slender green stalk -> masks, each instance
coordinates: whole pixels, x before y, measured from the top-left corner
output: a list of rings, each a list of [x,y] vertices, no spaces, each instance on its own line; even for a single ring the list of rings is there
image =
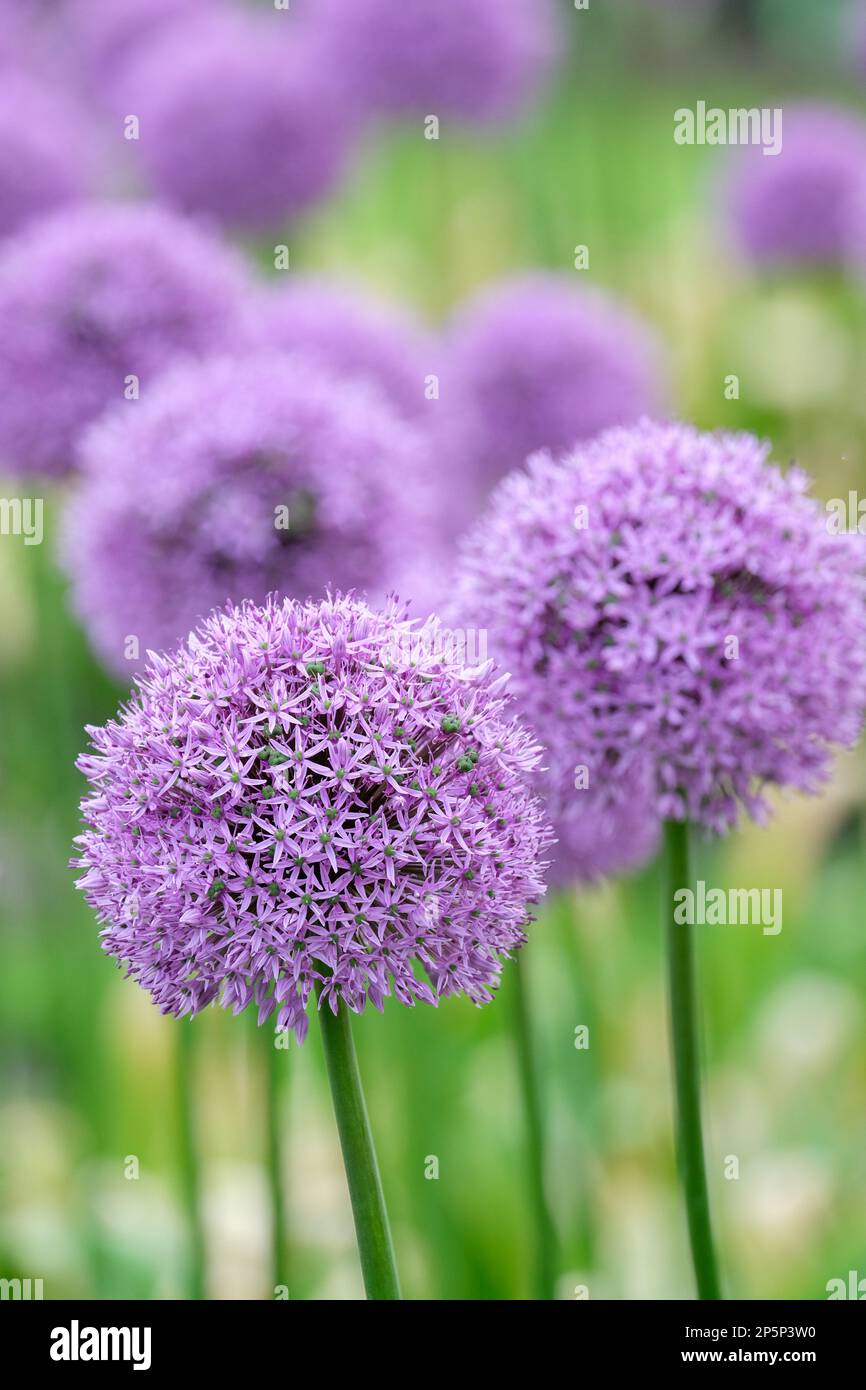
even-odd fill
[[[189,1299],[199,1301],[205,1299],[205,1250],[201,1195],[201,1179],[193,1109],[195,1040],[192,1033],[193,1023],[188,1017],[177,1023],[177,1045],[176,1058],[178,1115],[183,1198],[188,1224],[188,1261],[187,1270]]]
[[[722,1298],[711,1225],[701,1121],[700,1077],[694,951],[692,928],[674,923],[673,906],[677,890],[690,887],[688,825],[684,822],[668,822],[665,827],[666,867],[665,919],[667,944],[670,1027],[675,1094],[677,1159],[684,1195],[692,1257],[699,1299],[716,1300]]]
[[[398,1276],[383,1192],[350,1025],[350,1011],[342,1003],[334,1016],[327,1002],[322,1002],[319,1011],[327,1070],[352,1207],[361,1266],[367,1298],[371,1300],[397,1300],[401,1298]]]
[[[515,1039],[525,1126],[527,1166],[536,1245],[534,1279],[535,1297],[541,1301],[555,1298],[556,1265],[556,1239],[545,1191],[544,1158],[544,1129],[537,1068],[531,1028],[525,976],[521,955],[517,954],[512,975]]]
[[[265,1081],[266,1095],[267,1171],[271,1221],[271,1281],[273,1290],[280,1285],[289,1286],[289,1274],[286,1235],[286,1205],[283,1188],[283,1147],[281,1121],[284,1104],[284,1080],[289,1066],[285,1049],[276,1045],[277,1039],[273,1029],[265,1027],[263,1031],[266,1047]]]

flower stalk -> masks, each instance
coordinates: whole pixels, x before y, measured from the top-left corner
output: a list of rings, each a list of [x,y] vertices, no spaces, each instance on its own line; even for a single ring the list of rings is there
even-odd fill
[[[361,1267],[367,1298],[371,1300],[399,1300],[401,1296],[395,1258],[379,1170],[351,1030],[349,1009],[341,1002],[335,1015],[327,1000],[322,1000],[320,991],[319,1014],[327,1070],[352,1208]]]
[[[665,827],[666,870],[665,905],[670,1030],[675,1098],[675,1128],[678,1165],[685,1203],[691,1251],[699,1299],[716,1301],[722,1297],[711,1223],[702,1130],[696,980],[692,927],[674,922],[673,904],[675,892],[689,884],[689,846],[687,822],[668,821]]]
[[[536,1056],[531,1024],[525,968],[518,952],[512,973],[514,1038],[516,1046],[525,1129],[527,1171],[535,1237],[535,1264],[533,1284],[537,1300],[552,1300],[555,1296],[556,1237],[545,1190],[545,1139]]]

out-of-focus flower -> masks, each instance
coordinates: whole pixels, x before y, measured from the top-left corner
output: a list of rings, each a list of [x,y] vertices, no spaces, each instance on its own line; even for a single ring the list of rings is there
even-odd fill
[[[9,71],[0,78],[0,238],[8,236],[32,220],[68,203],[82,198],[92,191],[93,162],[86,122],[72,103],[42,82],[21,72]]]
[[[169,371],[140,402],[121,404],[95,425],[81,444],[81,481],[65,519],[63,549],[76,605],[93,643],[107,664],[121,673],[149,649],[170,647],[217,604],[249,598],[261,601],[273,590],[303,600],[336,584],[385,594],[396,582],[423,537],[425,451],[421,435],[392,412],[383,398],[362,383],[343,383],[300,358],[274,353],[193,361]]]
[[[276,1025],[306,1035],[308,998],[318,984],[323,1005],[359,1011],[392,995],[408,1006],[462,992],[479,1004],[491,999],[503,958],[524,943],[530,907],[543,893],[539,862],[548,838],[538,805],[526,788],[539,751],[518,723],[490,666],[466,670],[391,604],[381,615],[351,596],[315,604],[285,600],[218,611],[171,655],[155,655],[126,707],[104,727],[89,729],[95,751],[78,761],[91,786],[81,805],[86,828],[77,840],[80,884],[103,926],[103,945],[153,997],[163,1012],[188,1015],[216,1000],[237,1012],[254,1002],[260,1023],[276,1012]],[[419,639],[414,659],[400,656],[414,632]]]
[[[156,194],[181,210],[208,215],[229,226],[254,230],[273,228],[322,198],[332,187],[343,168],[350,144],[350,121],[331,73],[320,70],[282,12],[219,12],[181,24],[172,24],[129,65],[122,89],[124,107],[140,119],[140,137],[136,146],[142,167]]]
[[[425,407],[425,378],[434,370],[433,347],[419,327],[397,309],[368,299],[351,288],[316,278],[293,279],[284,287],[265,291],[258,306],[258,320],[264,342],[282,351],[299,351],[341,378],[360,377],[374,382],[401,414],[417,417]]]
[[[96,84],[95,97],[104,97],[122,75],[126,64],[145,46],[160,35],[173,22],[192,18],[205,20],[208,8],[208,0],[110,0],[64,0],[60,18],[64,36],[68,37],[73,55],[88,80]]]
[[[87,205],[53,214],[10,240],[0,255],[0,461],[7,471],[61,474],[72,468],[76,437],[109,403],[147,389],[174,356],[207,351],[235,342],[246,333],[248,288],[241,261],[206,233],[165,210],[137,205]]]
[[[497,480],[540,448],[562,451],[612,425],[631,422],[661,406],[660,346],[652,332],[624,307],[596,291],[579,289],[561,275],[540,273],[515,277],[487,288],[458,311],[446,349],[444,393],[455,421],[452,449],[463,471],[462,484],[484,497]]]
[[[559,35],[554,6],[547,0],[462,0],[459,5],[443,4],[437,0],[323,0],[311,15],[310,26],[325,56],[366,109],[387,113],[450,116],[473,122],[494,122],[512,117],[535,95],[551,67]]]
[[[845,260],[851,241],[853,212],[866,188],[866,123],[851,111],[818,104],[802,104],[783,107],[781,152],[766,156],[759,146],[742,147],[732,158],[725,190],[733,232],[745,254],[758,265],[839,264]]]
[[[703,434],[688,426],[642,422],[634,428],[612,430],[560,462],[541,454],[503,483],[466,546],[458,595],[461,611],[490,632],[490,651],[513,674],[522,712],[540,740],[552,749],[551,772],[563,787],[578,763],[587,767],[589,791],[625,804],[650,780],[656,814],[723,831],[736,824],[742,806],[759,820],[769,811],[762,792],[771,785],[815,792],[827,775],[832,747],[853,745],[861,731],[866,697],[866,558],[862,536],[829,534],[824,509],[808,495],[808,478],[795,468],[785,474],[767,463],[768,448],[747,434]]]

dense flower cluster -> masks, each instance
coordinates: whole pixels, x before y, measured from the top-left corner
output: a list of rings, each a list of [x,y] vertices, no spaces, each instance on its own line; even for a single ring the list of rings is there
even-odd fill
[[[455,453],[474,476],[483,495],[490,485],[541,447],[561,451],[611,425],[628,423],[659,406],[661,350],[652,333],[626,309],[597,292],[579,289],[557,274],[536,273],[501,281],[462,307],[453,325],[446,357],[446,390],[457,418]]]
[[[866,125],[860,118],[839,108],[817,105],[786,105],[783,112],[782,149],[776,156],[765,156],[757,145],[737,150],[727,191],[734,234],[745,252],[757,264],[839,264],[847,258],[852,235],[851,217],[866,188]]]
[[[272,589],[302,600],[335,585],[383,593],[395,584],[422,539],[426,495],[424,443],[418,432],[401,420],[369,386],[342,382],[300,359],[273,353],[189,361],[164,374],[139,403],[123,403],[96,424],[81,444],[81,480],[65,517],[63,547],[74,603],[97,650],[111,668],[129,673],[129,659],[173,644],[217,604],[247,598],[263,601]]]
[[[144,388],[174,357],[234,344],[245,329],[248,291],[242,266],[228,249],[176,216],[155,207],[89,204],[55,213],[9,241],[0,254],[0,463],[9,471],[66,472],[72,465],[76,436],[111,402],[122,401],[131,376]]]
[[[299,351],[341,377],[360,377],[373,381],[402,415],[417,416],[425,405],[425,377],[434,370],[431,346],[418,326],[398,310],[368,299],[347,287],[314,278],[292,278],[284,288],[267,291],[262,297],[257,318],[265,342],[282,351]]]
[[[490,665],[468,669],[447,658],[427,627],[409,625],[395,604],[380,614],[350,596],[316,604],[274,601],[217,612],[174,654],[155,656],[127,706],[105,727],[89,729],[95,751],[78,762],[91,787],[81,806],[86,828],[78,838],[79,883],[103,925],[103,944],[167,1013],[193,1014],[216,999],[237,1012],[254,1002],[261,1023],[275,1012],[277,1026],[305,1036],[307,1003],[316,986],[333,1011],[341,1000],[356,1012],[391,995],[408,1005],[463,992],[478,1004],[490,1000],[504,957],[522,945],[530,907],[543,892],[538,864],[548,838],[538,806],[525,787],[539,752],[517,723]],[[411,637],[413,660],[403,655]]]
[[[625,805],[651,779],[656,813],[722,831],[736,823],[742,805],[757,819],[765,815],[764,787],[775,785],[813,791],[827,775],[831,746],[853,744],[861,728],[866,694],[866,577],[863,536],[828,534],[825,511],[808,494],[808,479],[795,468],[784,474],[767,462],[767,448],[749,435],[702,434],[691,427],[642,422],[634,428],[612,430],[560,462],[541,454],[500,486],[487,515],[466,544],[458,603],[475,624],[490,629],[490,651],[513,675],[523,714],[545,746],[560,787],[565,787],[578,763],[588,767],[590,791]]]
[[[33,219],[86,195],[91,190],[93,173],[89,133],[79,111],[41,82],[14,71],[3,74],[0,84],[0,238],[8,236]]]
[[[136,145],[143,169],[157,195],[184,211],[208,215],[229,226],[258,230],[280,225],[286,216],[294,215],[329,191],[342,169],[349,145],[349,127],[344,104],[332,86],[330,73],[320,70],[287,27],[280,11],[251,13],[221,11],[170,26],[129,65],[122,91],[125,106],[140,116],[142,136]]]
[[[324,50],[322,59],[332,65],[362,104],[372,111],[458,117],[468,121],[488,122],[512,117],[535,93],[552,65],[557,36],[554,6],[546,0],[462,0],[458,6],[434,0],[321,0],[311,23]]]

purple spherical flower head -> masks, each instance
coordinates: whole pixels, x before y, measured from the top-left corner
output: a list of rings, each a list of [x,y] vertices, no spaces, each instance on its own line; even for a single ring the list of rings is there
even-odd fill
[[[372,381],[403,416],[418,416],[425,406],[425,377],[434,370],[432,346],[418,326],[399,310],[377,302],[339,284],[311,277],[292,280],[282,288],[265,290],[258,305],[258,321],[264,342],[282,351],[301,352],[341,378],[358,377]]]
[[[102,94],[115,84],[125,65],[145,46],[156,38],[175,21],[206,17],[208,0],[117,0],[106,5],[105,0],[65,0],[61,16],[62,24],[76,58],[89,80],[102,86]]]
[[[512,117],[533,97],[551,68],[557,42],[556,14],[548,0],[462,0],[459,6],[433,0],[324,0],[310,22],[327,58],[366,108],[387,113],[450,116],[474,122],[492,122]]]
[[[614,801],[627,802],[650,776],[656,814],[723,831],[737,823],[742,805],[757,819],[766,815],[765,787],[815,791],[828,774],[831,747],[852,745],[861,731],[866,691],[866,575],[863,537],[828,534],[826,512],[808,494],[808,479],[795,468],[784,474],[767,462],[768,448],[746,434],[704,434],[686,426],[643,422],[631,429],[614,429],[559,463],[541,454],[503,483],[466,547],[458,601],[476,624],[491,630],[492,651],[512,673],[523,714],[542,742],[554,748],[562,785],[578,763],[588,767],[589,786]]]
[[[247,281],[240,262],[214,239],[171,213],[139,205],[86,205],[52,215],[8,242],[0,256],[0,460],[8,471],[61,474],[71,469],[77,436],[111,401],[122,401],[131,377],[138,378],[143,394],[174,356],[207,351],[235,341],[247,331]]]
[[[190,361],[165,374],[140,402],[122,403],[95,425],[81,444],[81,482],[65,517],[62,548],[75,604],[94,646],[109,667],[123,674],[149,649],[170,647],[217,604],[249,598],[260,602],[273,590],[302,600],[336,585],[386,593],[423,540],[425,451],[420,434],[391,411],[384,399],[363,383],[343,383],[300,358],[274,353]]]
[[[41,81],[15,71],[4,74],[0,84],[0,238],[5,238],[34,219],[66,204],[85,197],[90,190],[94,171],[87,126],[75,106]]]
[[[330,75],[316,68],[296,34],[288,32],[283,14],[274,10],[260,14],[222,11],[195,22],[171,25],[163,37],[148,45],[140,60],[129,65],[123,89],[124,104],[141,118],[141,137],[136,146],[144,171],[157,195],[185,211],[205,214],[229,226],[260,231],[278,225],[328,194],[342,170],[349,147],[349,121]]]
[[[659,369],[660,347],[652,332],[623,307],[597,291],[579,289],[559,275],[541,273],[518,276],[485,289],[458,312],[447,349],[445,391],[454,404],[456,455],[475,477],[478,491],[483,497],[493,483],[539,448],[561,451],[611,425],[633,421],[658,406],[662,392]]]
[[[866,125],[860,117],[843,109],[813,104],[784,107],[782,123],[782,150],[776,155],[765,155],[757,145],[740,149],[733,160],[726,192],[734,235],[748,257],[759,265],[784,264],[833,264],[843,262],[850,243],[852,210],[866,187]]]
[[[308,1002],[316,984],[334,1013],[341,1002],[357,1013],[391,995],[409,1006],[463,992],[478,1004],[491,1000],[504,958],[523,944],[531,907],[543,893],[539,864],[548,838],[538,805],[526,788],[539,751],[511,715],[510,704],[488,665],[469,670],[449,658],[435,639],[435,624],[411,625],[395,604],[378,614],[353,596],[337,597],[318,604],[276,600],[217,611],[173,654],[155,656],[117,719],[89,731],[95,751],[78,761],[91,786],[81,805],[86,828],[77,839],[79,883],[103,926],[103,945],[169,1014],[194,1014],[215,1000],[237,1012],[254,1002],[260,1024],[276,1012],[276,1026],[306,1036]]]

